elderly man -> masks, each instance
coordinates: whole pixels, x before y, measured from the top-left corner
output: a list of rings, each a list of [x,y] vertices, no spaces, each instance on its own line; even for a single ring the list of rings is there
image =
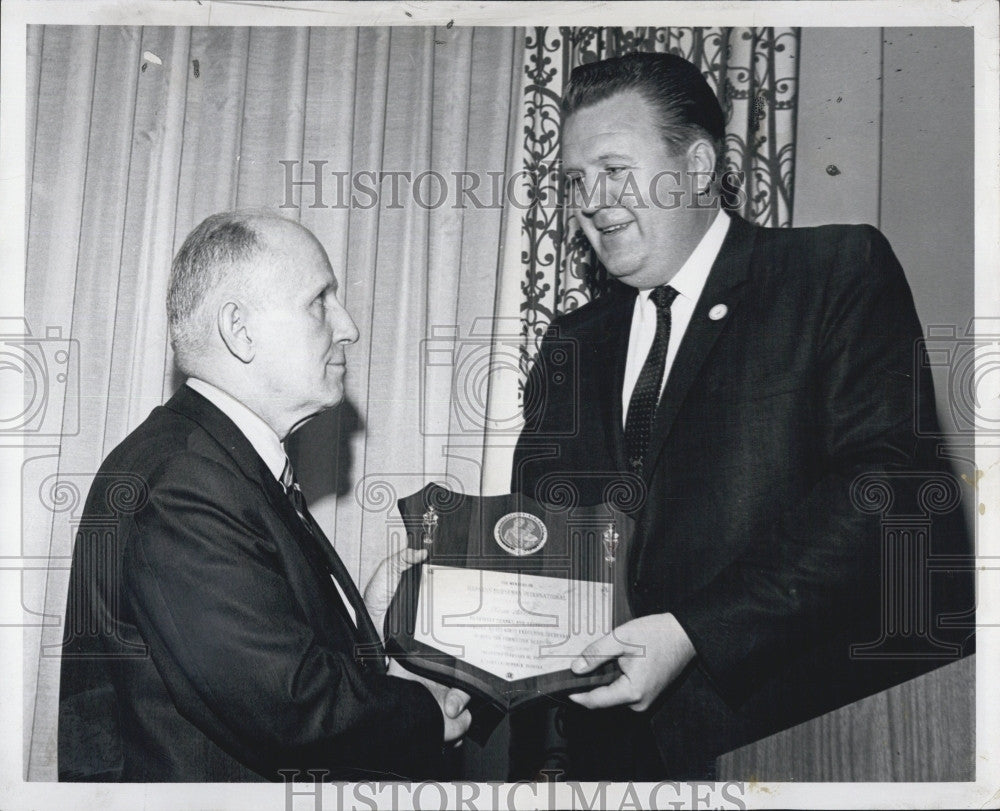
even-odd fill
[[[926,436],[938,434],[929,378],[914,379],[914,358],[923,334],[903,272],[884,236],[868,225],[776,230],[756,227],[720,209],[717,170],[725,135],[723,110],[698,68],[676,55],[636,54],[576,68],[563,98],[562,158],[579,224],[614,283],[611,292],[555,321],[530,376],[524,401],[534,404],[516,451],[512,488],[543,500],[552,484],[573,483],[582,503],[600,503],[612,483],[627,480],[639,496],[636,531],[618,574],[634,618],[588,648],[572,667],[580,674],[615,659],[623,674],[609,685],[570,697],[581,709],[566,706],[546,765],[580,779],[712,778],[716,756],[748,741],[860,697],[959,655],[972,622],[956,623],[948,642],[940,618],[972,607],[971,580],[955,568],[918,580],[900,623],[881,623],[896,603],[880,604],[880,572],[906,557],[888,558],[871,487],[891,493],[900,509],[934,518],[930,547],[913,540],[905,554],[961,557],[971,552],[955,496],[932,503],[919,490],[926,482],[956,495],[958,490]],[[570,374],[549,355],[576,347]],[[887,601],[903,600],[908,593],[885,591]]]
[[[439,777],[441,747],[463,735],[470,721],[465,695],[416,678],[386,661],[379,634],[344,565],[307,510],[281,442],[304,421],[343,400],[346,348],[359,334],[337,297],[337,281],[325,252],[312,233],[295,223],[261,211],[211,215],[190,234],[173,262],[167,305],[175,361],[189,381],[106,457],[89,495],[74,552],[66,620],[60,703],[60,778],[64,780],[217,781],[281,780],[280,770],[317,770],[328,779]]]

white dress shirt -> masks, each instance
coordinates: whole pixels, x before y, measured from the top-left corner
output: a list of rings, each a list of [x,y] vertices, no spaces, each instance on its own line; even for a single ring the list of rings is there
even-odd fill
[[[694,250],[676,274],[668,282],[678,293],[671,306],[671,327],[664,371],[660,387],[661,396],[678,349],[710,272],[721,248],[730,224],[729,216],[720,211]],[[623,428],[626,423],[629,403],[646,359],[655,339],[657,315],[656,305],[650,300],[651,290],[640,290],[636,298],[631,325],[622,393]]]
[[[209,400],[234,422],[264,462],[268,469],[279,483],[288,457],[280,439],[271,427],[258,415],[237,399],[215,386],[197,378],[189,378],[186,383],[189,387]],[[355,611],[337,580],[330,576],[349,614],[356,625],[357,620]]]

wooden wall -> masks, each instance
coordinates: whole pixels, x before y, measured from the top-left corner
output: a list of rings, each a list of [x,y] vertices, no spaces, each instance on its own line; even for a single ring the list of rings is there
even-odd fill
[[[872,223],[884,231],[905,269],[926,332],[943,327],[962,335],[973,313],[973,40],[971,28],[845,28],[837,29],[804,29],[800,51],[800,91],[795,175],[794,226],[839,222]],[[720,779],[775,781],[959,781],[975,779],[975,656],[970,658],[728,754],[719,760]],[[957,470],[967,482],[966,509],[971,523],[977,502],[972,484],[971,438],[958,434],[950,442]],[[946,370],[942,368],[935,379],[942,422],[951,430],[956,426]]]
[[[944,325],[964,334],[974,310],[973,202],[973,29],[953,28],[805,28],[800,47],[799,108],[796,144],[793,225],[806,226],[837,222],[874,224],[883,231],[904,267],[925,329]],[[945,368],[934,369],[941,416],[947,429],[955,428]]]
[[[973,781],[975,777],[975,655],[891,689],[732,752],[718,759],[719,779],[785,782]]]

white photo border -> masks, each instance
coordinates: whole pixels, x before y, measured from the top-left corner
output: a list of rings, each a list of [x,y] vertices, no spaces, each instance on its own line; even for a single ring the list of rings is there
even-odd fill
[[[227,2],[207,0],[5,0],[0,8],[0,209],[4,221],[0,239],[0,316],[22,316],[25,275],[25,28],[31,24],[209,26],[393,26],[442,25],[517,26],[559,23],[571,18],[574,25],[658,24],[768,26],[957,26],[974,28],[975,134],[975,317],[1000,319],[1000,53],[998,49],[998,3],[979,0],[843,0],[827,2],[481,2]],[[1000,580],[1000,446],[977,441],[976,468],[981,472],[978,500],[986,506],[978,521],[980,585],[976,666],[976,783],[747,783],[740,797],[748,808],[930,808],[995,807],[1000,795],[1000,695],[994,686],[1000,673]],[[315,808],[307,786],[295,787],[306,795],[291,797],[288,786],[236,784],[116,785],[25,782],[22,764],[22,634],[18,626],[0,625],[0,769],[0,807],[44,809],[79,807],[166,809]],[[374,807],[389,802],[400,808],[481,807],[569,807],[581,798],[564,785],[466,784],[431,785],[371,784],[368,790],[332,788],[322,796],[322,807]],[[17,572],[21,500],[17,485],[22,459],[7,452],[0,455],[1,583]],[[696,807],[728,807],[724,784],[703,784],[677,792],[662,790],[656,795],[661,803],[687,798]],[[602,795],[607,807],[645,807],[652,784],[615,784]],[[0,616],[20,616],[19,590],[0,588]],[[582,797],[593,798],[597,784],[581,784]],[[1,396],[19,401],[21,392],[5,392]]]

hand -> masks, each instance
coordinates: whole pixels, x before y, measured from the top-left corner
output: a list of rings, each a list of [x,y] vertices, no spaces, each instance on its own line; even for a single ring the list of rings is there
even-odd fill
[[[428,556],[426,550],[407,547],[382,561],[370,579],[364,591],[364,603],[380,635],[384,635],[384,618],[404,572],[413,565],[421,562]]]
[[[396,660],[391,659],[388,671],[389,675],[418,682],[424,685],[436,699],[441,709],[444,721],[444,742],[448,743],[459,740],[467,731],[471,723],[471,714],[466,708],[470,698],[469,694],[457,688],[448,688],[443,685],[410,672],[400,665]]]
[[[571,700],[589,709],[596,709],[625,705],[636,711],[645,711],[666,687],[674,680],[695,656],[695,650],[686,633],[671,613],[646,616],[627,622],[587,647],[570,667],[576,675],[588,672],[605,662],[617,658],[623,674],[609,685],[598,687],[588,692],[569,695]]]

